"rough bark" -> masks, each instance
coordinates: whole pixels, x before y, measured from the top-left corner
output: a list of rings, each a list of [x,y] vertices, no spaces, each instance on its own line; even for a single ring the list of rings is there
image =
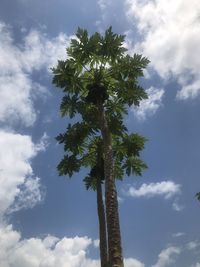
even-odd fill
[[[112,143],[111,134],[109,129],[105,112],[102,102],[99,102],[98,105],[99,118],[104,147],[104,161],[105,183],[105,192],[106,214],[107,227],[108,239],[108,247],[109,263],[109,267],[124,267],[123,261],[121,241],[120,227],[119,220],[118,206],[117,193],[114,176],[113,169],[113,158]]]
[[[99,222],[99,234],[100,242],[99,247],[100,245],[100,251],[101,267],[108,267],[108,252],[107,239],[106,222],[105,215],[105,211],[102,193],[101,178],[99,177],[97,177],[97,206]]]

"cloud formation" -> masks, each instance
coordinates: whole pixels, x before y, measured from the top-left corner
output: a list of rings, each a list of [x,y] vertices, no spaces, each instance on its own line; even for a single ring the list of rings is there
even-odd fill
[[[179,203],[178,199],[175,199],[172,205],[172,207],[175,211],[179,212],[183,210],[184,208],[184,206]]]
[[[154,267],[166,267],[171,265],[174,261],[175,263],[175,257],[181,253],[181,249],[177,247],[171,246],[164,250],[159,254],[157,263],[154,265],[151,266]]]
[[[33,100],[36,96],[40,96],[47,93],[44,86],[32,80],[31,76],[34,71],[38,71],[42,69],[50,70],[48,69],[55,64],[59,58],[65,58],[65,48],[69,41],[68,37],[61,33],[57,37],[50,40],[45,35],[38,31],[34,30],[31,31],[25,36],[21,45],[16,45],[12,36],[12,31],[8,26],[1,22],[0,23],[0,96],[1,100],[0,111],[0,122],[10,126],[19,122],[26,126],[30,126],[34,124],[37,114],[35,109]]]
[[[167,1],[163,0],[147,1],[133,0],[127,0],[126,3],[127,8],[126,13],[128,19],[133,22],[142,38],[142,41],[136,45],[135,49],[145,54],[151,61],[151,65],[164,80],[168,80],[171,76],[178,81],[181,89],[177,94],[178,99],[182,99],[194,98],[198,96],[200,92],[200,77],[199,79],[200,60],[197,55],[200,54],[200,21],[199,17],[200,9],[200,2],[197,0],[186,1],[188,0],[179,0],[175,1],[171,0]]]
[[[67,238],[59,239],[53,236],[47,236],[45,239],[33,238],[21,240],[21,236],[20,233],[13,230],[11,225],[0,228],[0,245],[1,243],[0,259],[1,267],[9,267],[13,266],[18,267],[58,267],[56,266],[65,267],[67,266],[72,267],[77,267],[81,266],[96,267],[98,266],[98,261],[88,259],[86,256],[86,250],[91,243],[91,239],[85,237],[81,237]]]
[[[171,235],[176,238],[180,237],[185,236],[185,233],[181,232],[178,232]]]
[[[189,242],[186,246],[188,250],[195,250],[200,247],[200,242],[196,241],[193,241]]]
[[[144,100],[141,101],[139,107],[135,107],[132,109],[139,120],[144,120],[148,117],[154,115],[158,109],[162,106],[162,100],[164,95],[164,91],[163,89],[159,89],[152,87],[146,90],[146,91],[148,95],[148,99]]]
[[[100,262],[97,260],[89,258],[87,254],[89,248],[94,244],[90,238],[86,237],[77,237],[69,238],[65,237],[60,239],[54,236],[49,235],[43,239],[37,238],[21,239],[21,234],[13,229],[11,225],[5,226],[0,226],[0,243],[1,247],[0,254],[0,261],[1,267],[50,267],[99,267]],[[133,258],[125,259],[125,267],[144,267],[145,265],[141,262]]]
[[[45,149],[45,145],[42,143],[35,145],[31,140],[30,136],[7,132],[0,130],[0,164],[1,168],[0,173],[0,218],[5,213],[17,210],[21,208],[33,207],[36,203],[40,202],[43,198],[40,188],[40,179],[34,175],[31,165],[31,161],[40,151]]]
[[[181,190],[180,188],[181,186],[180,185],[175,183],[172,181],[162,181],[162,182],[146,184],[147,183],[142,184],[141,187],[137,188],[133,187],[132,186],[128,188],[127,194],[132,197],[145,197],[150,198],[148,197],[162,196],[166,199],[168,199],[175,195],[180,194]]]
[[[136,259],[130,258],[124,260],[125,266],[126,267],[145,267],[145,264],[141,262]]]

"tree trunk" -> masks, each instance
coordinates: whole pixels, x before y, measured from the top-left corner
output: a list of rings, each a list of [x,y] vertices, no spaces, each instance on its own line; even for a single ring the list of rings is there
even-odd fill
[[[121,242],[120,227],[119,222],[118,205],[117,194],[113,170],[113,156],[112,145],[111,134],[109,129],[105,112],[102,101],[98,103],[99,118],[104,147],[104,161],[105,183],[105,191],[106,213],[107,226],[108,240],[108,247],[109,263],[109,267],[124,267],[123,260]]]
[[[100,245],[100,251],[101,267],[108,267],[108,254],[107,237],[106,224],[105,213],[104,204],[102,194],[101,178],[99,177],[97,177],[97,206],[99,222],[99,234],[100,242],[99,247]]]

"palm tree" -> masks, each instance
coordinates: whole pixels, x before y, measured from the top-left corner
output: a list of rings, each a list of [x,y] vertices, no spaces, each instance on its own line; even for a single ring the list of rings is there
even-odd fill
[[[149,62],[146,58],[136,54],[132,56],[125,54],[126,50],[123,46],[124,36],[112,33],[111,26],[102,37],[98,32],[89,37],[86,30],[78,29],[75,39],[71,39],[71,46],[67,49],[68,59],[64,61],[59,61],[57,67],[53,69],[54,78],[53,83],[62,88],[65,94],[63,107],[72,117],[79,113],[82,118],[82,122],[78,125],[83,131],[83,136],[101,136],[103,143],[105,186],[105,194],[106,214],[108,241],[109,266],[114,267],[123,267],[123,259],[122,252],[118,210],[117,193],[115,184],[114,167],[114,158],[113,143],[114,137],[122,138],[123,134],[126,129],[123,123],[123,115],[127,114],[129,105],[139,105],[141,100],[147,98],[145,91],[138,83],[138,78],[143,75],[143,70]],[[64,161],[73,164],[69,166],[68,174],[72,174],[74,168],[77,172],[80,169],[80,158],[76,158],[78,154],[84,152],[78,150],[76,145],[75,148],[71,147],[75,154],[65,156]],[[132,159],[125,164],[130,167]],[[64,164],[60,164],[60,170],[64,168]],[[74,104],[69,107],[70,102]],[[84,161],[82,158],[81,162],[85,164]],[[69,130],[74,127],[69,126]]]
[[[124,169],[129,177],[131,174],[141,176],[143,170],[147,168],[146,164],[140,159],[140,151],[144,148],[145,138],[137,134],[133,134],[129,135],[124,133],[122,140],[116,139],[114,143],[114,172],[115,178],[122,180],[124,175]],[[104,204],[102,194],[102,184],[105,180],[104,167],[103,148],[102,139],[98,139],[98,144],[96,148],[96,155],[97,159],[96,164],[91,170],[88,176],[84,180],[87,189],[91,188],[97,192],[97,207],[99,222],[100,249],[101,267],[108,266],[108,251],[106,223],[105,212]]]
[[[103,151],[102,140],[99,138],[97,142],[96,151],[96,162],[95,166],[92,167],[90,172],[89,175],[84,178],[85,186],[86,184],[86,189],[93,189],[95,192],[96,190],[97,209],[99,225],[99,238],[100,242],[99,243],[100,251],[101,267],[108,267],[108,252],[107,235],[107,231],[105,213],[104,200],[103,202],[102,184],[105,179],[104,170],[104,166]]]

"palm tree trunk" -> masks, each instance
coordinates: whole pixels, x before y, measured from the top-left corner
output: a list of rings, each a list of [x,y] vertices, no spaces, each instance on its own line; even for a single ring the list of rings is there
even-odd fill
[[[104,145],[104,161],[105,183],[105,191],[106,213],[107,226],[108,240],[108,247],[109,263],[109,267],[124,267],[123,260],[121,242],[121,238],[119,221],[118,206],[117,193],[114,176],[113,169],[113,158],[112,143],[111,134],[109,129],[105,112],[102,102],[99,102],[98,105],[99,118],[102,136]]]
[[[99,222],[99,234],[100,242],[99,247],[100,245],[100,251],[101,267],[108,267],[108,254],[107,237],[106,224],[105,213],[104,204],[102,194],[101,178],[99,177],[97,177],[97,206]]]

